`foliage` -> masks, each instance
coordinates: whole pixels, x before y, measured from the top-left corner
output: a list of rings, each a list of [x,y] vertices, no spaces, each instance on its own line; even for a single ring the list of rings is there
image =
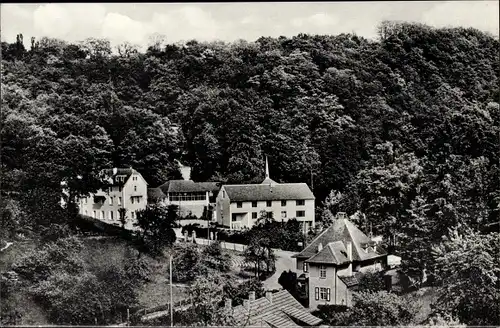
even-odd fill
[[[383,291],[373,293],[367,292],[361,292],[354,295],[353,301],[354,305],[351,311],[349,318],[351,324],[360,326],[405,325],[416,324],[412,321],[418,312],[418,304],[415,300],[411,300],[394,294]]]
[[[188,282],[193,281],[197,277],[208,273],[208,268],[203,263],[201,253],[196,245],[189,243],[183,243],[181,244],[175,244],[172,250],[173,256],[172,278],[174,282]]]
[[[216,271],[221,272],[226,272],[230,271],[231,267],[231,255],[226,251],[222,249],[220,242],[215,242],[204,248],[201,254],[204,265]]]
[[[348,326],[348,325],[363,326],[395,326],[417,324],[413,321],[418,311],[420,305],[413,299],[408,299],[408,297],[403,297],[383,291],[377,292],[360,292],[354,294],[352,307],[323,305],[319,306],[315,314],[322,318],[326,324]]]
[[[198,277],[189,288],[189,293],[194,305],[191,311],[193,318],[194,324],[203,325],[227,326],[232,324],[232,319],[230,313],[225,313],[224,309],[219,306],[223,299],[223,282],[219,276],[211,276],[209,277]]]
[[[383,273],[374,271],[364,273],[360,278],[357,287],[357,291],[368,292],[375,292],[382,291],[386,289]]]
[[[164,247],[172,245],[175,241],[176,236],[173,227],[175,226],[177,218],[177,208],[175,205],[165,206],[157,204],[150,204],[143,210],[137,211],[137,222],[135,223],[140,229],[137,234],[139,242],[150,252],[156,255],[160,254]]]
[[[114,54],[108,40],[91,38],[75,44],[49,38],[31,39],[31,49],[25,49],[21,33],[13,43],[2,42],[1,89],[2,193],[0,238],[13,239],[26,236],[49,243],[72,234],[68,229],[76,216],[74,197],[94,193],[99,187],[98,171],[105,168],[134,166],[153,187],[180,176],[176,160],[191,166],[193,180],[235,183],[260,182],[264,175],[264,154],[269,158],[272,178],[278,182],[308,182],[314,189],[317,204],[322,204],[317,220],[327,227],[334,212],[362,213],[356,223],[362,230],[382,234],[402,257],[405,273],[420,281],[425,271],[433,283],[440,283],[441,266],[431,250],[440,246],[448,227],[460,225],[478,231],[498,221],[500,194],[498,136],[500,132],[498,39],[472,28],[432,28],[427,25],[384,21],[379,27],[379,40],[368,40],[353,34],[327,35],[300,34],[292,37],[262,37],[252,42],[188,42],[184,44],[166,44],[163,36],[156,36],[145,53],[137,52],[133,45],[122,44]],[[250,249],[280,248],[294,251],[304,239],[293,223],[283,228],[277,223],[264,229]],[[69,190],[68,205],[64,209],[59,206],[62,180]],[[240,238],[250,244],[250,236],[243,234],[231,238]],[[149,232],[142,240],[147,244],[155,233]],[[27,263],[22,274],[30,275]],[[162,245],[150,244],[153,250]],[[34,265],[44,266],[31,258]],[[170,238],[161,238],[167,245]]]
[[[314,315],[323,320],[323,324],[331,326],[341,326],[349,324],[349,313],[350,315],[349,308],[345,305],[333,305],[319,304],[317,310],[312,313]]]
[[[224,296],[232,300],[232,305],[235,306],[243,304],[243,300],[248,299],[248,296],[251,291],[255,292],[256,299],[260,298],[265,296],[265,292],[264,287],[262,281],[255,279],[249,279],[239,283],[236,281],[230,279],[225,283],[224,288]]]
[[[128,258],[124,265],[111,262],[100,266],[90,266],[83,261],[82,254],[83,248],[78,239],[71,237],[47,243],[14,263],[13,268],[18,274],[29,293],[39,305],[45,309],[51,323],[71,325],[116,323],[123,317],[127,309],[134,308],[137,304],[137,297],[136,292],[138,285],[147,278],[137,271],[147,271],[144,263],[131,263]],[[143,270],[138,270],[139,266]]]
[[[270,274],[274,272],[275,268],[276,257],[273,250],[270,245],[270,241],[269,237],[255,235],[250,241],[249,245],[245,249],[243,254],[245,263],[247,263],[253,266],[256,277],[261,278],[266,277]]]
[[[441,291],[440,297],[434,306],[438,312],[446,312],[454,316],[466,325],[498,325],[500,321],[497,305],[500,301],[500,271],[498,266],[500,250],[499,233],[493,233],[482,235],[468,228],[464,229],[451,229],[443,243],[433,249],[437,274]]]

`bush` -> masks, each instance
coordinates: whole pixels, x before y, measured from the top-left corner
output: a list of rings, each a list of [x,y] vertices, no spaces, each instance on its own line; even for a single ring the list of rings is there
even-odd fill
[[[365,273],[360,277],[357,291],[361,292],[376,292],[381,291],[386,289],[384,277],[382,272],[369,271]]]
[[[176,244],[173,249],[173,260],[172,277],[173,281],[178,282],[189,282],[194,280],[197,276],[204,275],[208,274],[208,268],[202,264],[202,257],[200,252],[197,246],[192,244]]]
[[[345,326],[349,325],[350,321],[349,316],[348,307],[344,305],[318,305],[318,310],[313,312],[312,314],[323,320],[323,324],[331,326]]]

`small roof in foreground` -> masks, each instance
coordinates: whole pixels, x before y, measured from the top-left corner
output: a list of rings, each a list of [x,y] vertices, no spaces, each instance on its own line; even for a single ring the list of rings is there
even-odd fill
[[[300,327],[294,320],[298,321],[306,325],[315,326],[322,322],[322,320],[312,315],[286,290],[282,290],[272,294],[272,303],[267,298],[263,297],[250,302],[248,311],[242,304],[233,309],[233,315],[237,323],[247,326],[260,326],[283,327]]]

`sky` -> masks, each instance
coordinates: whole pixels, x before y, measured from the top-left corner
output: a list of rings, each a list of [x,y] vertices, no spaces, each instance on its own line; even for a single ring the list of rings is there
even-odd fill
[[[44,36],[61,39],[70,42],[81,41],[88,37],[108,38],[114,46],[126,41],[143,48],[148,45],[151,35],[160,34],[166,36],[166,41],[170,43],[195,39],[201,41],[221,40],[226,41],[234,41],[240,39],[254,41],[262,36],[293,36],[299,33],[318,34],[329,34],[352,33],[369,38],[375,38],[377,25],[384,20],[393,20],[418,22],[437,27],[457,26],[472,27],[488,32],[498,37],[499,33],[499,1],[400,1],[331,2],[303,3],[299,2],[225,3],[56,3],[30,4],[1,4],[1,41],[14,42],[17,34],[23,33],[25,45],[32,36],[39,38]]]

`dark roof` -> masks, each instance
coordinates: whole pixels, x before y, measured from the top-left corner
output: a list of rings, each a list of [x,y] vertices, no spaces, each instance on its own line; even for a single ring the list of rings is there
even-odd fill
[[[348,288],[353,287],[359,284],[359,280],[358,279],[355,275],[351,276],[338,276],[340,280],[344,282],[344,283]]]
[[[112,185],[115,186],[122,186],[128,181],[129,177],[133,174],[140,174],[139,172],[134,169],[130,167],[131,168],[116,168],[116,173],[115,173],[113,168],[109,169],[103,169],[100,173],[103,180],[113,179],[112,180]],[[119,175],[124,177],[124,179],[118,179]]]
[[[152,200],[155,201],[160,200],[166,197],[166,196],[160,188],[148,188],[147,191],[148,200]]]
[[[195,182],[191,180],[171,180],[158,187],[165,193],[182,192],[203,192],[209,191],[217,193],[220,188],[220,182]]]
[[[341,241],[337,241],[335,242],[329,243],[319,252],[315,255],[308,259],[306,262],[315,263],[320,263],[333,264],[340,265],[349,262],[347,255],[347,251],[343,242]]]
[[[287,200],[316,199],[308,186],[304,183],[292,183],[290,184],[257,184],[235,185],[224,185],[224,189],[226,190],[228,197],[231,201],[253,201],[276,200]]]
[[[377,251],[370,250],[366,253],[363,249],[363,245],[366,244],[371,243],[371,240],[351,222],[346,219],[336,219],[333,224],[325,230],[317,237],[303,250],[298,254],[297,254],[292,257],[309,259],[317,254],[318,246],[321,243],[324,247],[330,243],[352,241],[352,255],[353,261],[361,261],[379,257],[386,255],[386,252],[379,246],[377,247]],[[335,262],[331,262],[330,263],[335,264]]]
[[[282,290],[272,294],[273,299],[272,303],[265,297],[260,298],[250,303],[249,312],[242,304],[233,309],[233,315],[238,324],[246,326],[260,326],[283,327],[299,327],[292,318],[306,325],[313,326],[318,325],[322,320],[312,315],[286,290]]]

